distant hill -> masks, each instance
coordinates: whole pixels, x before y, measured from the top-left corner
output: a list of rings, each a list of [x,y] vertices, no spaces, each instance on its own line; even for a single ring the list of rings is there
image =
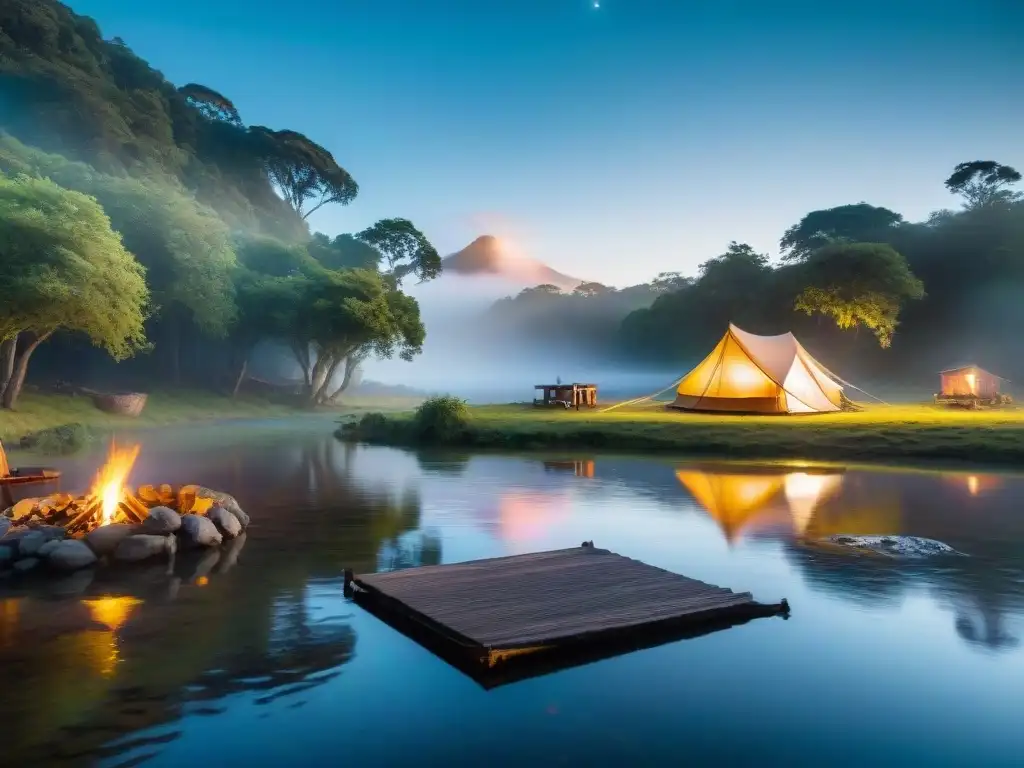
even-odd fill
[[[461,250],[446,257],[442,260],[444,273],[468,276],[481,276],[498,277],[530,287],[547,284],[554,285],[563,290],[571,290],[582,283],[582,280],[560,273],[539,261],[526,256],[511,253],[497,237],[486,235],[478,238]]]

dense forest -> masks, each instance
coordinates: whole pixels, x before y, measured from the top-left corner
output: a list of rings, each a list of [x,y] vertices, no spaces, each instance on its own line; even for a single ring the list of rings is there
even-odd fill
[[[368,356],[413,358],[421,349],[426,335],[417,302],[402,290],[404,279],[431,280],[441,272],[441,258],[423,234],[405,218],[386,219],[358,233],[330,236],[309,231],[308,216],[322,206],[350,204],[360,188],[328,149],[296,131],[248,124],[229,98],[202,84],[173,85],[119,39],[105,40],[94,21],[53,0],[7,0],[0,5],[0,305],[0,391],[4,408],[14,408],[26,378],[110,389],[191,386],[238,392],[253,349],[269,339],[289,352],[304,374],[305,398],[314,405],[336,400]],[[971,161],[935,173],[961,205],[918,222],[865,202],[810,212],[781,235],[779,263],[737,241],[690,276],[668,271],[646,284],[619,290],[588,282],[567,293],[541,285],[494,305],[482,327],[558,351],[570,347],[638,366],[688,366],[708,352],[730,321],[762,335],[792,330],[832,369],[875,379],[908,381],[969,358],[1011,379],[1024,375],[1018,329],[1024,318],[1024,214],[1017,170],[994,161]]]
[[[747,244],[732,242],[722,254],[704,262],[695,276],[664,273],[648,284],[619,290],[588,283],[569,293],[544,285],[497,303],[489,314],[541,344],[578,344],[632,364],[655,367],[691,365],[708,353],[731,322],[756,334],[795,332],[829,367],[893,384],[927,382],[937,369],[971,361],[1012,379],[1024,375],[1019,327],[1024,323],[1024,201],[1015,188],[1022,176],[1014,168],[992,161],[972,161],[950,170],[944,186],[962,202],[958,209],[935,211],[926,222],[907,222],[901,214],[863,202],[810,212],[786,231],[780,240],[781,259],[776,264]]]
[[[408,219],[385,219],[359,233],[332,237],[308,230],[307,216],[324,205],[348,205],[358,194],[358,185],[327,149],[299,132],[247,125],[229,98],[197,83],[175,87],[119,39],[105,40],[94,21],[53,0],[6,0],[0,7],[0,234],[0,388],[4,407],[13,408],[30,369],[39,378],[122,388],[185,385],[238,390],[253,346],[269,338],[291,351],[305,375],[306,398],[313,404],[332,401],[345,389],[359,363],[370,355],[413,357],[421,348],[425,334],[417,303],[401,290],[404,277],[428,280],[440,274],[440,256]],[[129,360],[115,368],[103,361]]]

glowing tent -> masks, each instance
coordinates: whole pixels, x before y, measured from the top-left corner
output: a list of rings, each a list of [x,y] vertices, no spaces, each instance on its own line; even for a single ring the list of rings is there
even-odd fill
[[[683,378],[678,387],[673,407],[690,410],[760,413],[811,413],[841,411],[842,387],[831,378],[790,333],[774,336],[759,336],[748,333],[731,324],[728,331],[709,356]]]

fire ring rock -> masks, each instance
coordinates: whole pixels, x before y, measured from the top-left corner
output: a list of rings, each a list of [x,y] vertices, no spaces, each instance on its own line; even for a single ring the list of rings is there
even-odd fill
[[[122,540],[129,536],[140,532],[140,526],[132,524],[114,523],[98,527],[84,536],[84,541],[98,557],[104,557],[113,554]]]
[[[206,516],[226,538],[232,539],[238,536],[242,532],[243,527],[237,516],[221,506],[215,506],[209,510]]]
[[[143,522],[142,525],[144,533],[158,535],[174,533],[180,529],[182,524],[181,516],[174,510],[165,506],[158,506],[149,510],[149,514]]]
[[[41,531],[30,531],[21,537],[18,543],[18,553],[21,558],[26,558],[35,556],[41,548],[49,539],[45,533]]]
[[[57,539],[51,539],[43,544],[39,549],[36,555],[41,558],[46,558],[59,544],[61,540]]]
[[[14,563],[13,567],[16,572],[23,573],[34,570],[40,561],[38,557],[26,557]]]
[[[183,486],[179,492],[179,509],[184,512],[191,511],[191,505],[187,503],[188,499],[204,498],[214,501],[216,506],[221,506],[237,518],[243,529],[248,527],[250,520],[249,516],[243,511],[235,498],[229,494],[201,486]]]
[[[94,564],[98,559],[96,553],[86,544],[79,540],[67,539],[55,542],[56,546],[50,550],[47,559],[48,565],[55,570],[72,571],[87,567]]]
[[[193,546],[200,546],[205,547],[219,545],[223,539],[222,535],[212,521],[202,516],[189,514],[182,517],[181,534],[185,542]]]
[[[163,554],[173,554],[176,549],[176,543],[173,537],[162,536],[147,534],[134,534],[124,538],[118,543],[113,555],[114,559],[121,562],[139,562]]]

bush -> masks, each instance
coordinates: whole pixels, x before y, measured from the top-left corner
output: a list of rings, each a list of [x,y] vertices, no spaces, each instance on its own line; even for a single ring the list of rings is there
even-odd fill
[[[22,437],[20,444],[22,448],[44,455],[59,455],[75,453],[88,445],[94,440],[95,436],[88,427],[80,423],[70,423],[34,432]]]
[[[423,442],[439,444],[455,442],[468,427],[470,413],[466,401],[456,397],[447,395],[430,397],[418,407],[413,418],[413,426],[417,439]]]

